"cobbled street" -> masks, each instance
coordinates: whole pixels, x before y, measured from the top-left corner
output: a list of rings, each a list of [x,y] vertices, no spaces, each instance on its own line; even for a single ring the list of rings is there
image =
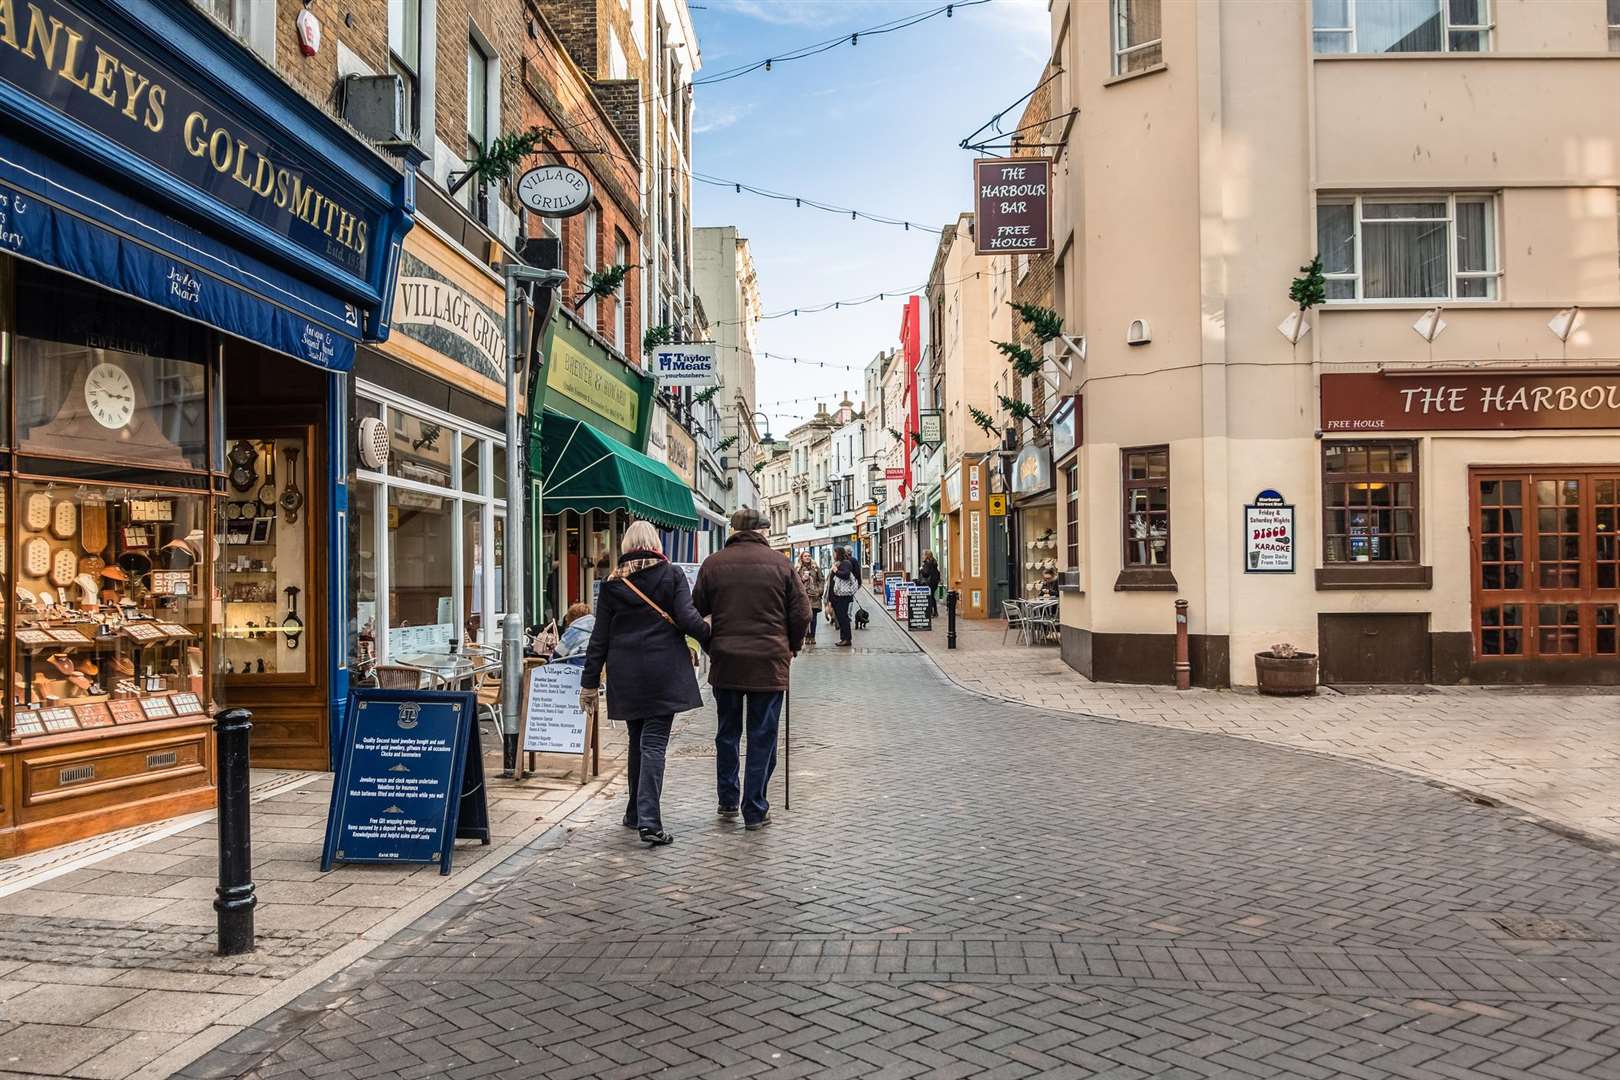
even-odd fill
[[[714,816],[712,709],[689,715],[673,749],[664,809],[674,846],[647,851],[619,824],[620,800],[601,799],[364,962],[225,1043],[184,1076],[661,1077],[1620,1077],[1620,859],[1392,771],[1242,740],[1060,715],[994,702],[953,687],[884,615],[849,650],[811,649],[794,667],[791,812],[782,807],[779,768],[770,828],[754,834]]]

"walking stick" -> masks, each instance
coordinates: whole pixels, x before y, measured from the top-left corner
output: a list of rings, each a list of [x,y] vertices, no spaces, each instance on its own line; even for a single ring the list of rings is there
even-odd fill
[[[785,753],[784,790],[784,809],[791,810],[791,675],[784,697],[784,731]]]

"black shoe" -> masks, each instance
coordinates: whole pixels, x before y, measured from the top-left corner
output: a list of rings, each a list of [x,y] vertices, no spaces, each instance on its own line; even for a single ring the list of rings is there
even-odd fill
[[[734,819],[738,817],[740,812],[739,807],[733,806],[720,806],[718,809],[718,816],[724,819]]]
[[[666,831],[643,828],[639,830],[640,840],[650,846],[665,846],[673,843],[674,837]]]
[[[771,824],[772,820],[769,811],[759,821],[745,823],[745,829],[748,831],[757,831]]]
[[[848,640],[844,640],[837,643],[838,647],[852,647],[852,641]]]

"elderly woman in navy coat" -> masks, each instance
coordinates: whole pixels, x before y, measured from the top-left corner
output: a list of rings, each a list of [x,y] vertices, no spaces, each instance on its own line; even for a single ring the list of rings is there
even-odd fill
[[[646,521],[633,522],[624,535],[619,567],[602,586],[582,676],[581,706],[589,713],[595,710],[604,664],[612,680],[607,709],[610,719],[625,721],[629,732],[629,804],[622,824],[639,829],[641,840],[655,846],[672,843],[673,837],[662,827],[660,805],[667,747],[675,713],[702,707],[687,637],[707,644],[711,629],[693,607],[686,575],[663,556],[656,529]]]

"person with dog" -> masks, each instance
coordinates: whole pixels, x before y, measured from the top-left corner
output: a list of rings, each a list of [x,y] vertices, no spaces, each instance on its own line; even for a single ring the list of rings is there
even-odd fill
[[[807,598],[820,598],[825,591],[825,577],[823,571],[808,548],[801,553],[796,573]],[[810,620],[805,640],[809,644],[815,645],[818,620],[814,615]]]
[[[831,608],[840,633],[839,647],[852,647],[851,606],[860,586],[860,569],[844,547],[837,547],[834,551],[834,570],[828,581],[825,597],[827,603]]]
[[[690,637],[702,644],[710,640],[711,630],[694,605],[684,572],[671,565],[663,553],[656,528],[647,521],[636,521],[625,531],[619,565],[602,585],[582,671],[580,705],[588,716],[596,711],[604,665],[611,672],[613,687],[608,699],[608,718],[625,722],[629,732],[628,801],[623,826],[638,829],[641,840],[650,846],[670,845],[674,837],[662,827],[660,806],[667,748],[675,713],[701,708],[702,700],[694,672],[694,657],[686,641]]]
[[[718,715],[716,771],[720,818],[733,820],[740,813],[747,831],[756,831],[772,823],[766,793],[775,766],[779,721],[788,684],[791,660],[801,651],[812,612],[810,602],[791,564],[771,548],[765,535],[770,521],[757,509],[746,507],[731,515],[732,535],[721,550],[703,561],[692,598],[697,611],[712,619],[710,678]],[[746,771],[739,786],[739,746],[746,725],[747,748]]]

